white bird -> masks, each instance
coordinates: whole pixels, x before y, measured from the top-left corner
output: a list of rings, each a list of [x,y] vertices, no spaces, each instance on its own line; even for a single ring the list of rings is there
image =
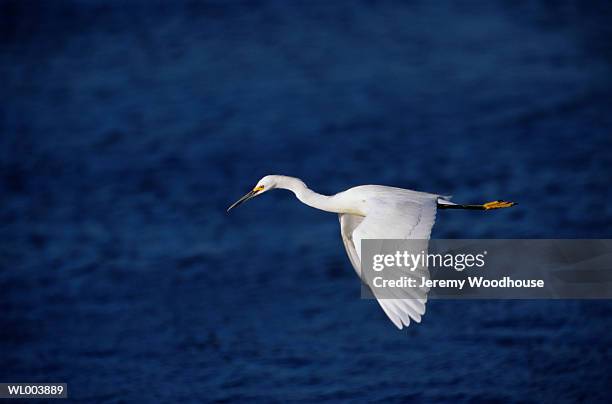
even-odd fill
[[[355,187],[331,196],[321,195],[308,188],[304,182],[297,178],[279,175],[269,175],[262,178],[252,190],[229,207],[227,212],[248,200],[274,189],[285,189],[291,191],[303,203],[314,208],[339,214],[342,239],[349,258],[357,274],[361,277],[361,239],[416,239],[425,240],[429,239],[436,215],[437,209],[469,209],[486,210],[510,207],[516,203],[503,201],[495,201],[479,205],[461,205],[449,201],[450,197],[446,196],[380,185],[365,185]],[[424,312],[427,299],[427,290],[411,289],[404,289],[401,296],[396,299],[378,298],[378,302],[389,319],[400,329],[409,325],[411,319],[419,323]]]

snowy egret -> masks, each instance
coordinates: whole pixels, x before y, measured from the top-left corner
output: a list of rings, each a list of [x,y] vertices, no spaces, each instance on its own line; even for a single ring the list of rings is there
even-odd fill
[[[314,208],[339,214],[342,239],[349,258],[357,274],[361,277],[361,239],[411,239],[428,240],[434,223],[437,209],[468,209],[487,210],[511,207],[516,203],[499,200],[477,205],[463,205],[450,202],[450,197],[446,196],[386,186],[374,185],[358,186],[331,196],[321,195],[308,188],[304,182],[297,178],[279,175],[269,175],[262,178],[253,189],[228,208],[227,212],[248,200],[274,189],[285,189],[291,191],[303,203]],[[411,319],[418,323],[425,312],[425,304],[427,300],[427,291],[421,291],[417,297],[412,290],[412,295],[406,293],[405,298],[391,299],[377,299],[384,312],[399,329],[409,325]]]

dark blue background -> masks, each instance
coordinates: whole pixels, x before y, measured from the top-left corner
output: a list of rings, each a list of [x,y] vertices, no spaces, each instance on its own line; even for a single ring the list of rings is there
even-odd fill
[[[527,237],[582,238],[612,236],[612,10],[608,2],[532,1],[463,2],[283,1],[214,2],[0,1],[0,236],[0,381],[68,381],[71,397],[87,402],[249,400],[358,401],[576,400],[603,401],[610,396],[612,345],[612,305],[607,301],[431,301],[422,324],[396,331],[375,302],[359,299],[359,283],[342,248],[336,215],[310,210],[284,191],[268,194],[226,216],[225,208],[266,174],[297,175],[319,192],[334,193],[359,184],[383,184],[454,195],[457,202],[481,202],[499,198],[520,202],[519,207],[497,212],[440,211],[433,238]]]

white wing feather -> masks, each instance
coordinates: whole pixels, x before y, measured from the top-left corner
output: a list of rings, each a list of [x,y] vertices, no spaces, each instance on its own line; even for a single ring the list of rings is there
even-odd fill
[[[438,196],[430,194],[414,193],[402,196],[401,201],[394,200],[390,203],[383,200],[376,201],[375,208],[366,217],[348,214],[339,214],[343,242],[350,260],[357,274],[361,277],[361,241],[365,239],[415,239],[428,240],[435,220]],[[381,298],[377,299],[384,312],[395,325],[400,329],[410,324],[410,319],[418,323],[425,312],[425,307],[428,289],[405,288],[395,290],[398,299]],[[430,276],[426,267],[416,272],[406,271],[405,276]]]

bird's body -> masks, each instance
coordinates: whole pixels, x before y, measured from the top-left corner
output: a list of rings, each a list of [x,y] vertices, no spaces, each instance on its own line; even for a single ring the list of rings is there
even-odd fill
[[[414,239],[425,240],[429,239],[438,208],[454,208],[487,210],[512,206],[514,203],[499,201],[481,205],[460,205],[452,203],[447,196],[381,185],[364,185],[355,187],[331,196],[321,195],[309,189],[304,182],[297,178],[277,175],[270,175],[261,179],[253,190],[231,206],[228,210],[262,193],[274,188],[290,190],[303,203],[314,208],[339,214],[342,239],[350,260],[357,274],[361,277],[361,241],[365,239]],[[400,290],[396,299],[378,299],[379,304],[393,323],[400,329],[409,325],[411,319],[419,323],[425,311],[425,304],[427,300],[427,290],[410,288]]]

